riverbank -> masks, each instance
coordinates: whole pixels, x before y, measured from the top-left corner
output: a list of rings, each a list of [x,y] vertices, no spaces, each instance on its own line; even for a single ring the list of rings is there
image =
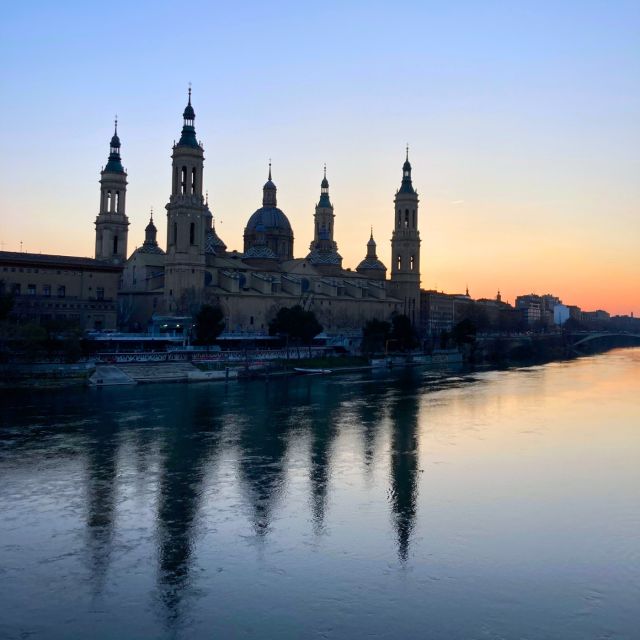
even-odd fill
[[[0,366],[0,388],[5,389],[91,386],[107,386],[125,384],[145,384],[161,382],[184,383],[277,378],[305,373],[297,370],[308,369],[307,373],[318,373],[336,375],[360,371],[407,367],[438,368],[463,365],[484,370],[544,364],[553,361],[570,360],[580,356],[606,352],[611,349],[636,345],[632,336],[602,334],[594,339],[570,342],[560,334],[544,335],[482,337],[471,345],[463,345],[461,350],[435,351],[431,354],[399,354],[369,358],[362,356],[342,355],[268,359],[264,352],[254,358],[246,357],[244,361],[162,360],[136,361],[133,357],[120,362],[89,361],[77,363],[5,363]]]

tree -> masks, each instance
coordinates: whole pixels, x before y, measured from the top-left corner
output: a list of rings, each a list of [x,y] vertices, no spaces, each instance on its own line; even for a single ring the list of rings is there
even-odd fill
[[[211,345],[225,328],[224,315],[222,309],[218,306],[214,306],[207,304],[203,304],[195,317],[195,326],[196,344]]]
[[[393,339],[400,350],[410,350],[415,348],[418,344],[417,337],[409,317],[403,314],[397,314],[392,317],[392,324],[391,339]]]
[[[306,311],[299,305],[290,308],[286,307],[280,308],[273,319],[269,323],[269,335],[285,335],[292,339],[293,341],[307,345],[311,344],[313,338],[321,332],[323,328],[312,311]]]
[[[476,340],[476,334],[477,330],[475,324],[470,319],[466,318],[458,323],[452,328],[452,338],[456,345],[461,346],[465,344],[474,344]]]
[[[362,351],[365,353],[371,353],[384,350],[391,331],[391,325],[389,322],[373,319],[364,324],[363,330]]]

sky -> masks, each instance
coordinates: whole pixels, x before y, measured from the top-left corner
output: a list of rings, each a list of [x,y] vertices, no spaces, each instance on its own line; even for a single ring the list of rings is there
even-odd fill
[[[128,172],[129,252],[141,244],[152,206],[161,246],[166,244],[166,204],[170,193],[171,147],[180,134],[188,84],[192,82],[197,134],[205,149],[205,184],[219,233],[230,249],[242,250],[243,226],[260,205],[270,157],[279,204],[294,226],[296,257],[306,256],[313,233],[313,215],[325,162],[335,214],[335,236],[345,266],[354,268],[365,254],[371,225],[378,244],[378,255],[389,267],[394,193],[399,188],[405,145],[409,143],[414,185],[420,194],[421,286],[456,293],[468,288],[473,297],[494,297],[498,289],[509,302],[521,293],[553,293],[570,305],[640,315],[640,1],[490,2],[251,2],[63,2],[11,3],[4,8],[0,29],[0,137],[0,243],[1,249],[92,256],[94,247],[94,222],[99,207],[99,171],[106,162],[114,115],[118,114],[123,162]]]

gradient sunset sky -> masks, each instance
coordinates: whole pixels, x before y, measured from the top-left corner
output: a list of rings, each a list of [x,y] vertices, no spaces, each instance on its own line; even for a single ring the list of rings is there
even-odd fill
[[[394,194],[400,183],[405,144],[409,142],[414,182],[421,196],[420,213],[422,287],[454,292],[469,288],[472,297],[494,297],[498,288],[509,302],[522,292],[555,293],[566,303],[640,316],[640,1],[595,2],[106,2],[31,2],[6,5],[0,27],[1,81],[0,242],[3,249],[50,253],[92,256],[100,169],[106,162],[114,115],[118,113],[123,162],[128,172],[129,252],[142,242],[152,205],[162,246],[166,241],[166,205],[170,189],[171,145],[179,137],[188,84],[192,81],[197,133],[205,148],[205,180],[218,232],[230,249],[242,249],[242,232],[248,218],[260,203],[270,157],[280,205],[293,224],[296,256],[305,256],[313,233],[313,214],[325,161],[336,215],[336,238],[345,266],[355,267],[364,255],[372,224],[380,258],[389,266]]]

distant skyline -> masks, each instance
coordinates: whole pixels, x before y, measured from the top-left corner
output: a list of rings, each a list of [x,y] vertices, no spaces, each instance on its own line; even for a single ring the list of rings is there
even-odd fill
[[[171,146],[180,133],[188,83],[192,82],[197,134],[205,149],[205,181],[218,232],[230,249],[241,250],[244,225],[260,203],[270,157],[280,205],[294,226],[296,258],[306,255],[313,233],[313,215],[325,161],[336,216],[335,235],[345,266],[354,268],[364,256],[371,225],[383,260],[389,269],[394,194],[400,183],[405,146],[409,142],[414,184],[420,195],[420,218],[422,287],[494,298],[498,288],[512,304],[517,294],[550,292],[587,310],[602,308],[614,314],[640,314],[640,4],[636,2],[494,3],[367,2],[306,4],[281,2],[231,4],[142,2],[133,6],[115,1],[106,6],[76,2],[15,4],[5,8],[0,29],[1,78],[0,129],[4,151],[0,158],[0,244],[5,249],[53,253],[92,256],[100,169],[106,162],[114,115],[118,114],[123,162],[128,172],[129,253],[142,242],[152,206],[161,244],[166,242],[165,206],[170,192]]]

